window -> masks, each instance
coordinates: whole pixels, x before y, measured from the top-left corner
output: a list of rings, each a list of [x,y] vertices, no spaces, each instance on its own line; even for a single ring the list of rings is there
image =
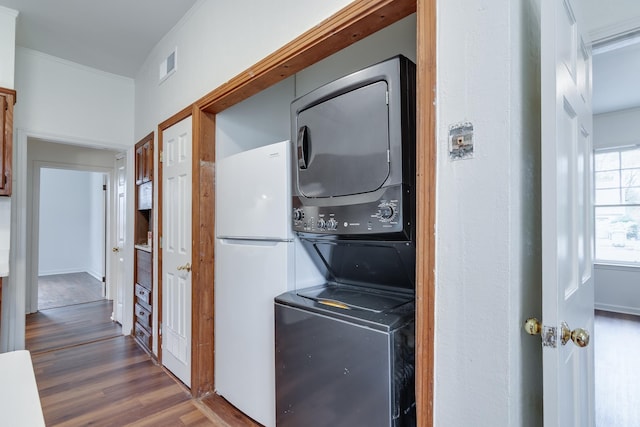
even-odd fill
[[[595,255],[596,261],[627,264],[640,264],[640,146],[595,151],[594,162],[595,210]]]

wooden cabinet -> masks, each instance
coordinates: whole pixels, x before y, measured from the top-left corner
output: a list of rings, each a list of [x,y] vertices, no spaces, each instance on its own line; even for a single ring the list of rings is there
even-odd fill
[[[136,184],[140,184],[154,180],[153,179],[153,169],[154,165],[153,148],[153,133],[152,133],[136,144],[135,152],[136,176]]]
[[[0,88],[0,126],[2,130],[0,133],[0,196],[11,196],[12,174],[12,158],[13,136],[13,109],[16,98],[16,92],[10,89]]]
[[[153,230],[153,210],[151,193],[153,192],[153,147],[154,136],[152,132],[135,145],[135,171],[136,181],[134,227],[135,256],[134,263],[134,335],[139,344],[152,354],[154,324],[153,319],[153,278],[152,274],[153,268],[153,246],[151,237]]]
[[[152,352],[153,321],[152,276],[152,254],[147,249],[136,248],[134,298],[134,310],[135,336],[139,343],[148,351]]]

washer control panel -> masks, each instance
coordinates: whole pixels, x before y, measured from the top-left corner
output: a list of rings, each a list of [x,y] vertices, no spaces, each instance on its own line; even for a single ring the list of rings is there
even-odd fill
[[[396,232],[402,231],[404,226],[403,222],[402,201],[403,194],[399,189],[391,188],[384,192],[383,197],[375,201],[351,205],[333,206],[304,206],[298,197],[294,197],[292,218],[294,231],[327,234],[372,234]]]

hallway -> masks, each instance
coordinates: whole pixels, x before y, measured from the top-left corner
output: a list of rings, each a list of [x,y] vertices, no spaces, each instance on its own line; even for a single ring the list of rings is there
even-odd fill
[[[78,273],[58,274],[53,275],[41,276],[38,279],[38,310],[43,310],[77,304],[96,301],[103,299],[102,283],[96,278],[85,272]]]
[[[255,425],[221,399],[213,395],[206,400],[219,407],[218,415],[200,401],[193,399],[187,389],[153,361],[130,336],[121,336],[120,325],[109,320],[112,304],[109,300],[46,310],[27,316],[26,336],[28,349],[31,353],[43,411],[47,426],[74,426],[81,425],[120,426],[128,425],[143,426],[211,426],[230,427]]]

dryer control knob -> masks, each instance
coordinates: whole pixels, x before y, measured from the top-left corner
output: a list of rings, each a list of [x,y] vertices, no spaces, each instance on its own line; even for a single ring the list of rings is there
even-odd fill
[[[327,225],[324,219],[323,218],[319,218],[317,222],[317,228],[322,229],[326,229]]]
[[[293,210],[293,220],[296,221],[300,221],[303,219],[304,215],[302,210],[297,208]]]
[[[337,228],[338,223],[337,222],[334,218],[330,218],[327,222],[327,228],[330,230],[336,230]]]
[[[395,214],[395,212],[392,206],[388,205],[384,205],[380,207],[379,215],[382,220],[388,220],[393,218]]]

